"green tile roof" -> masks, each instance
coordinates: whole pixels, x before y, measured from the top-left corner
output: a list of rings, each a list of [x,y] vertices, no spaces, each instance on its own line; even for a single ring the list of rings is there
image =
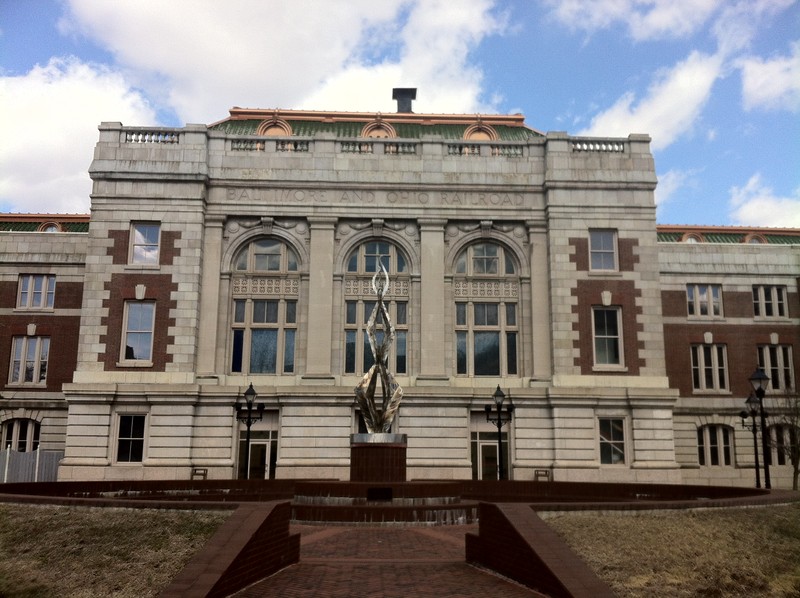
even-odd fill
[[[17,221],[13,222],[0,222],[0,232],[37,232],[42,224],[42,221]],[[84,222],[59,222],[63,232],[80,233],[87,233],[89,229],[89,221]]]
[[[746,233],[732,232],[702,231],[701,233],[705,243],[739,244],[744,242]],[[800,244],[800,229],[797,235],[777,234],[772,234],[754,230],[753,232],[764,238],[768,244],[793,245]],[[657,241],[665,243],[673,243],[680,242],[683,237],[684,233],[671,231],[667,232],[658,231],[657,236]],[[689,232],[697,232],[695,231],[686,231]]]
[[[293,136],[304,137],[312,137],[320,133],[331,133],[340,138],[359,138],[363,127],[371,121],[349,121],[327,122],[286,119],[292,128]],[[419,139],[426,135],[436,135],[446,140],[461,140],[469,124],[434,124],[430,125],[411,123],[391,123],[400,139]],[[262,120],[253,119],[251,120],[227,120],[213,125],[209,129],[220,131],[230,135],[255,135],[258,127]],[[501,141],[524,141],[541,135],[534,131],[525,127],[515,127],[504,125],[492,125]]]

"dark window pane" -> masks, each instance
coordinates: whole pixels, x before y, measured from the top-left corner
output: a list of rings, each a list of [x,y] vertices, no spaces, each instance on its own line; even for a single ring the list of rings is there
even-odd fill
[[[274,329],[258,329],[251,332],[250,373],[265,373],[272,374],[276,373],[277,349],[277,335],[278,331]]]
[[[284,360],[283,371],[286,373],[290,373],[294,372],[294,354],[295,332],[292,328],[284,332]]]
[[[474,369],[475,375],[499,375],[500,371],[500,362],[499,333],[495,332],[476,332],[474,335]]]
[[[233,330],[233,340],[232,361],[231,366],[232,372],[242,372],[243,347],[244,337],[244,330]]]

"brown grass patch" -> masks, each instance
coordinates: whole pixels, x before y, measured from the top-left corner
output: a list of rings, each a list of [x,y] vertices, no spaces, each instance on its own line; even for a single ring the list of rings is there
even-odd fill
[[[229,515],[229,511],[177,511],[0,504],[0,598],[90,598],[97,597],[140,598],[158,595]]]
[[[695,596],[706,597],[755,597],[760,596],[800,598],[800,503],[787,506],[736,509],[613,514],[595,515],[570,513],[548,518],[548,522],[589,565],[621,597],[671,598]]]

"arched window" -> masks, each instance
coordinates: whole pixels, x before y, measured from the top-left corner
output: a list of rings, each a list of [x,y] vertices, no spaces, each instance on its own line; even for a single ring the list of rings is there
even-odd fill
[[[239,251],[234,262],[234,270],[241,272],[296,272],[298,268],[297,256],[294,250],[279,240],[271,239],[261,239],[252,242]]]
[[[384,299],[395,330],[395,339],[389,359],[389,368],[393,373],[403,375],[409,372],[408,332],[410,319],[408,298],[409,288],[409,277],[407,261],[401,249],[387,241],[368,241],[353,249],[347,260],[344,308],[344,373],[361,375],[366,372],[374,363],[366,331],[368,321],[376,304],[376,298],[371,286],[371,280],[382,264],[390,276],[390,287]],[[376,322],[376,331],[379,341],[383,333],[381,322]]]
[[[734,431],[730,426],[717,424],[711,424],[698,427],[697,432],[698,464],[702,466],[732,466],[733,444]]]
[[[262,238],[250,242],[238,252],[234,260],[232,286],[231,372],[254,374],[292,374],[296,371],[295,354],[297,327],[297,309],[299,290],[298,260],[296,252],[283,241],[271,238]]]
[[[2,424],[2,449],[9,449],[21,452],[35,451],[39,448],[40,426],[39,422],[31,419],[16,418],[8,420]]]
[[[454,281],[455,310],[455,364],[456,374],[462,376],[501,376],[518,374],[519,318],[518,302],[519,286],[515,261],[509,252],[499,244],[488,241],[481,241],[468,246],[456,257]]]

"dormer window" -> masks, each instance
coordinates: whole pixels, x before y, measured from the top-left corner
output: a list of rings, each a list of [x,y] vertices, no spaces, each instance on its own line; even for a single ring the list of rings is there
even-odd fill
[[[498,140],[498,135],[496,131],[493,127],[486,125],[479,121],[477,123],[470,126],[465,130],[463,138],[468,141],[494,141]]]
[[[397,133],[393,126],[379,118],[378,118],[364,126],[361,132],[361,137],[367,138],[388,139],[397,138]]]

